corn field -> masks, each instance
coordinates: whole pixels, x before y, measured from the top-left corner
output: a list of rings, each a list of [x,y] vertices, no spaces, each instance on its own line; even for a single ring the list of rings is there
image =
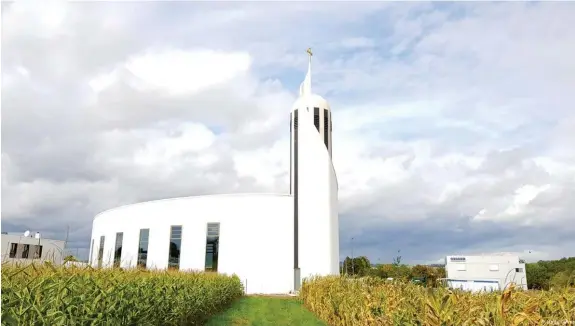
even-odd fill
[[[139,270],[76,268],[59,268],[48,265],[37,265],[19,266],[3,264],[1,276],[2,302],[2,325],[194,325],[201,325],[212,315],[224,309],[244,293],[240,278],[208,273],[193,273],[173,271],[158,272]]]
[[[441,288],[429,288],[407,283],[390,282],[375,278],[354,279],[334,276],[315,278],[303,283],[299,294],[304,306],[330,325],[451,325],[575,325],[575,288],[570,288],[559,291],[521,291],[511,287],[502,292],[484,293],[472,293]]]

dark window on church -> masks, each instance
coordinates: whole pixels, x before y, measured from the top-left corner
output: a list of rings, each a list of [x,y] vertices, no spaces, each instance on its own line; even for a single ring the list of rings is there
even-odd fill
[[[101,236],[100,239],[100,243],[98,251],[98,268],[101,268],[102,266],[103,256],[104,252],[105,236]]]
[[[326,146],[326,147],[329,151],[329,123],[328,110],[326,109],[324,109],[324,142]]]
[[[137,266],[142,268],[146,268],[147,262],[147,258],[149,239],[149,229],[140,229],[138,255]]]
[[[318,107],[314,107],[314,124],[319,133],[319,123],[320,119],[319,114],[319,109]]]
[[[177,226],[171,226],[171,231],[169,249],[169,257],[168,268],[179,269],[180,261],[181,250],[182,230],[182,226],[181,225]]]
[[[218,264],[219,247],[220,227],[220,223],[208,223],[207,226],[206,244],[205,263],[205,271],[217,272]]]
[[[123,232],[120,232],[116,233],[116,238],[114,256],[114,267],[118,267],[120,266],[122,250],[123,242]]]
[[[91,246],[90,245],[89,260],[88,259],[90,265],[91,264],[92,264],[93,255],[94,245],[94,239],[92,239]]]

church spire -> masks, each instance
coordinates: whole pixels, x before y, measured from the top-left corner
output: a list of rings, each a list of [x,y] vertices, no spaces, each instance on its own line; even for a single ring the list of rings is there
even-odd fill
[[[300,90],[299,95],[302,96],[309,95],[312,93],[311,84],[311,63],[313,54],[311,48],[308,48],[306,52],[308,53],[309,59],[308,66],[308,70],[306,76],[304,80],[300,85]]]

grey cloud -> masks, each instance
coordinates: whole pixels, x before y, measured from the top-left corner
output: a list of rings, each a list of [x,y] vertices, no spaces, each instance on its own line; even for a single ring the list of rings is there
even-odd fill
[[[540,248],[555,248],[548,258],[559,258],[565,256],[569,256],[575,243],[572,238],[572,229],[557,231],[555,227],[541,227],[533,226],[529,227],[508,225],[497,222],[490,222],[474,223],[468,217],[447,216],[436,216],[432,219],[415,223],[398,221],[388,222],[383,215],[380,224],[355,236],[353,242],[350,235],[343,227],[340,237],[340,250],[342,258],[351,255],[352,246],[355,256],[368,255],[374,263],[379,259],[383,263],[390,263],[395,256],[400,255],[405,263],[425,263],[439,259],[447,255],[460,254],[471,254],[510,251],[521,252],[530,250],[535,251]],[[353,216],[343,216],[343,222],[345,226],[353,224]],[[534,260],[526,252],[524,258]]]

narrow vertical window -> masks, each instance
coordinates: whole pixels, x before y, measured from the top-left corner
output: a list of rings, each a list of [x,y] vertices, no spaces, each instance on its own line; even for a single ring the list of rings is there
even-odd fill
[[[294,216],[294,272],[296,274],[299,267],[299,242],[298,211],[298,205],[299,201],[298,192],[298,183],[299,179],[298,170],[298,136],[299,134],[297,129],[298,111],[295,111],[295,116],[294,118],[296,127],[294,133],[294,183],[294,190],[293,197],[294,206],[293,210]]]
[[[319,113],[319,107],[314,107],[314,124],[316,128],[318,131],[319,133],[319,124],[320,120]]]
[[[26,244],[24,244],[22,253],[21,258],[26,259],[28,258],[29,254],[30,245]]]
[[[181,248],[182,230],[182,226],[172,226],[171,229],[170,241],[169,254],[169,259],[168,268],[180,269],[179,268]]]
[[[88,264],[92,264],[93,255],[94,245],[94,239],[92,239],[90,249],[88,262],[90,263]]]
[[[142,268],[146,268],[147,262],[148,245],[149,239],[149,229],[141,229],[140,232],[139,238],[139,242],[138,259],[137,266]]]
[[[329,114],[327,109],[324,109],[324,142],[329,152]]]
[[[101,236],[100,239],[100,243],[98,251],[98,268],[100,268],[102,267],[102,263],[104,251],[105,237],[106,236]]]
[[[42,255],[43,246],[41,245],[35,245],[34,252],[34,259],[41,259]]]
[[[9,258],[15,258],[17,253],[18,245],[17,243],[11,243],[10,246]]]
[[[330,142],[330,153],[333,152],[333,141],[332,137],[333,125],[331,114],[330,112],[329,122],[330,132],[329,138]]]
[[[206,244],[205,271],[217,272],[218,264],[219,242],[219,237],[220,223],[208,223],[207,227]]]
[[[122,250],[123,240],[123,232],[118,232],[117,234],[116,232],[116,237],[114,255],[114,267],[118,267],[120,266]]]

